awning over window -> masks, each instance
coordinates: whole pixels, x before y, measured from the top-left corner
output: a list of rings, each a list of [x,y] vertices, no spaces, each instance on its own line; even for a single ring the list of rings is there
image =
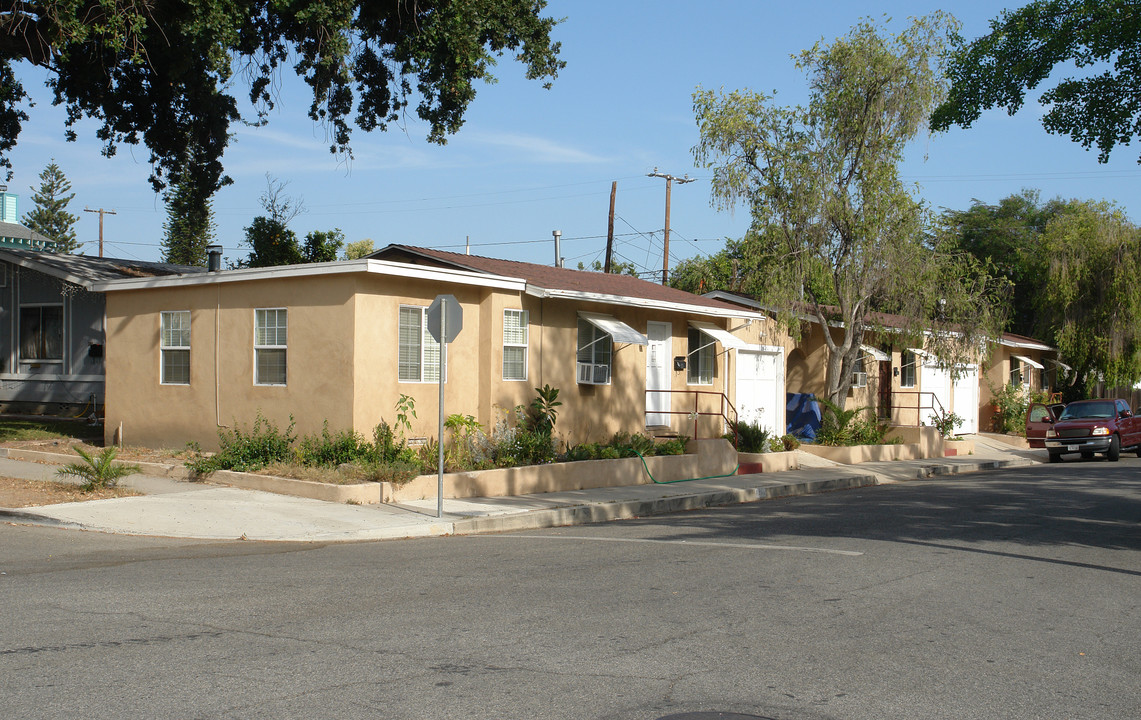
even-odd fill
[[[887,354],[873,347],[865,345],[861,345],[860,347],[862,351],[877,361],[884,362],[890,361],[891,357]]]
[[[638,332],[628,325],[608,315],[583,311],[578,312],[579,317],[594,326],[610,335],[614,342],[642,345],[648,345],[648,338],[643,334]]]
[[[1059,360],[1053,359],[1046,359],[1051,362],[1065,370],[1067,372],[1073,372],[1073,368],[1070,366],[1064,363]]]
[[[720,343],[726,350],[731,349],[746,349],[749,344],[725,330],[709,322],[697,321],[690,320],[689,324]]]
[[[1012,355],[1012,357],[1016,359],[1025,363],[1030,366],[1040,370],[1044,369],[1043,365],[1025,356],[1017,355]]]

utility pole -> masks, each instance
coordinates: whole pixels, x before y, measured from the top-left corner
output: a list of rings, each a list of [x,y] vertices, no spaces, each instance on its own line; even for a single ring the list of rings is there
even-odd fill
[[[611,272],[614,231],[615,205],[617,182],[613,180],[610,201],[610,207],[608,225],[607,245],[605,255],[604,273],[608,274]]]
[[[117,214],[116,211],[110,210],[110,211],[100,208],[97,210],[85,208],[85,212],[97,212],[99,215],[99,257],[102,258],[104,254],[103,249],[103,239],[104,215],[107,214],[113,215]]]
[[[697,180],[688,178],[688,174],[682,178],[678,178],[669,174],[659,173],[656,167],[653,172],[647,174],[647,176],[666,179],[665,223],[664,230],[664,246],[662,280],[662,284],[666,285],[668,280],[669,254],[670,214],[671,198],[671,190],[672,184],[675,180],[680,184],[685,184]]]

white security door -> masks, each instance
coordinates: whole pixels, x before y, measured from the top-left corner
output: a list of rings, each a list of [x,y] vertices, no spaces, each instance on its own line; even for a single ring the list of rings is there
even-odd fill
[[[961,376],[954,382],[953,393],[953,412],[964,420],[956,430],[956,434],[973,434],[978,432],[979,403],[978,399],[979,389],[979,378],[977,365],[970,365],[960,370]]]
[[[646,397],[646,427],[670,425],[670,393],[654,391],[670,390],[671,373],[670,364],[670,351],[672,343],[672,327],[671,323],[647,322],[647,344]]]
[[[749,350],[739,349],[736,353],[737,361],[735,405],[740,422],[755,423],[767,428],[775,436],[784,435],[784,424],[785,395],[783,384],[783,353],[780,349],[770,350]]]
[[[949,372],[936,366],[935,359],[929,355],[922,367],[922,373],[919,389],[922,393],[920,397],[920,420],[923,425],[933,425],[935,421],[935,416],[940,408],[944,411],[950,411],[952,407],[951,400],[951,388]]]

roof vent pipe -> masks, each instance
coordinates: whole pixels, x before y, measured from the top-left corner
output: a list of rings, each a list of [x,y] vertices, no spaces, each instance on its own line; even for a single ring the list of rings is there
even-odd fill
[[[223,249],[222,245],[208,245],[206,249],[208,260],[207,268],[209,272],[219,272],[221,269],[221,260]]]
[[[563,268],[563,261],[561,255],[561,248],[560,244],[561,238],[561,231],[555,229],[552,233],[554,238],[555,254],[555,267]]]

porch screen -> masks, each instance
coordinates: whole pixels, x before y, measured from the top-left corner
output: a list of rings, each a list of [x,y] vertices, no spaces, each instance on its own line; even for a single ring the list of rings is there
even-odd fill
[[[25,361],[48,360],[62,360],[63,334],[63,310],[61,305],[46,305],[42,306],[25,306],[20,308],[20,360]]]

